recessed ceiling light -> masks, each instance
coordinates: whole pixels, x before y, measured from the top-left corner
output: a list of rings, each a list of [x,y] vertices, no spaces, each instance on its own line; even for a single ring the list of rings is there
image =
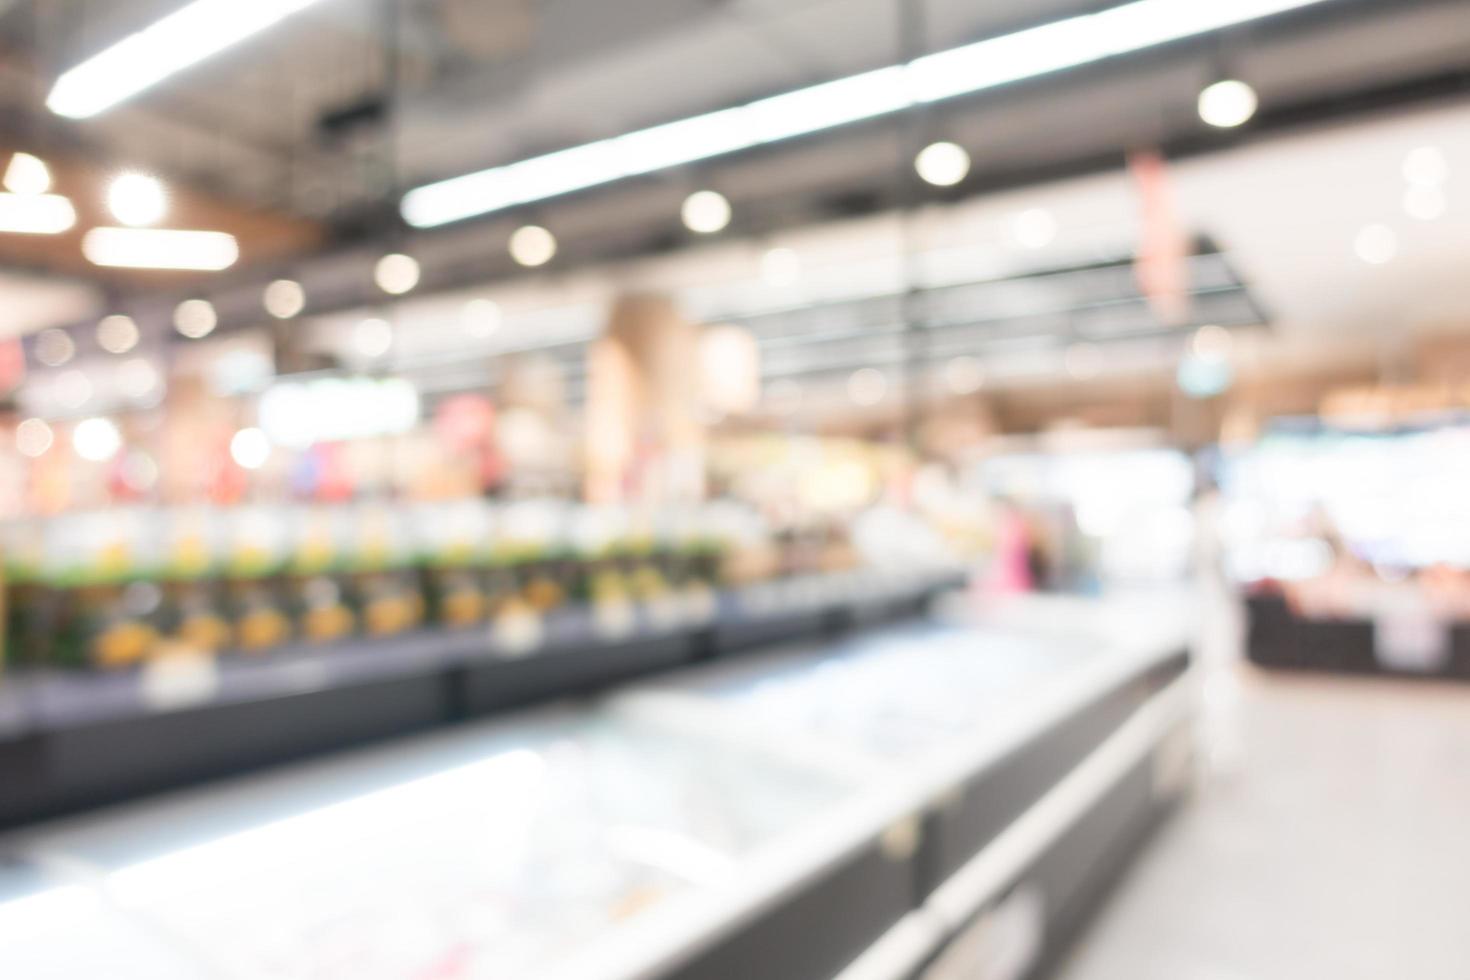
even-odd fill
[[[123,354],[132,350],[140,341],[140,332],[134,319],[124,315],[113,315],[105,318],[98,324],[96,332],[97,342],[102,349],[112,354]]]
[[[799,254],[789,247],[773,247],[762,254],[760,262],[761,277],[766,284],[778,287],[794,285],[801,277],[802,265]]]
[[[930,144],[920,151],[915,160],[915,168],[921,179],[932,185],[946,187],[958,184],[968,175],[971,165],[970,155],[964,148],[953,142],[942,141]]]
[[[54,443],[54,434],[50,426],[40,418],[28,418],[18,425],[15,432],[15,443],[17,451],[30,458],[36,458],[45,454]]]
[[[269,459],[272,449],[266,434],[259,428],[251,427],[238,430],[230,441],[230,451],[232,459],[241,467],[248,470],[257,470],[264,466]]]
[[[1218,128],[1235,128],[1247,122],[1255,115],[1259,105],[1257,93],[1248,83],[1237,79],[1227,79],[1212,84],[1201,92],[1198,99],[1198,114],[1205,123]]]
[[[374,277],[376,284],[382,291],[391,295],[403,295],[413,290],[419,284],[421,273],[419,263],[410,256],[396,253],[386,255],[379,260],[375,268]]]
[[[159,369],[146,359],[138,356],[123,363],[119,371],[119,381],[123,392],[129,399],[140,400],[158,394],[161,386],[161,377]]]
[[[1410,184],[1418,186],[1438,187],[1448,180],[1450,173],[1450,166],[1444,151],[1436,146],[1422,146],[1412,150],[1406,155],[1403,166],[1404,177]]]
[[[122,224],[131,227],[143,227],[156,225],[166,216],[168,208],[168,195],[161,181],[150,175],[139,173],[123,173],[112,180],[107,191],[107,206],[112,215]]]
[[[369,318],[358,323],[353,331],[352,340],[353,346],[357,353],[365,357],[374,359],[384,356],[392,348],[393,332],[391,324],[380,318]]]
[[[466,303],[462,313],[462,323],[467,333],[479,338],[487,338],[493,335],[499,330],[503,316],[500,306],[495,301],[485,298],[476,298]]]
[[[1407,187],[1404,197],[1404,209],[1409,216],[1420,221],[1434,221],[1444,216],[1448,209],[1448,200],[1445,193],[1440,187],[1433,185],[1416,185]]]
[[[103,462],[115,456],[121,447],[121,435],[115,423],[105,418],[89,418],[78,423],[72,432],[72,444],[77,455],[86,460],[96,462]]]
[[[1357,255],[1363,262],[1373,265],[1383,265],[1392,261],[1398,255],[1398,238],[1393,229],[1384,224],[1374,223],[1363,227],[1354,239],[1354,249]]]
[[[76,368],[61,373],[55,380],[54,391],[56,399],[66,409],[75,410],[84,406],[92,399],[94,392],[93,384],[86,374]]]
[[[558,248],[556,239],[550,231],[543,227],[535,225],[528,225],[518,228],[511,236],[509,242],[509,251],[514,261],[525,267],[538,267],[546,264],[555,256]]]
[[[1197,357],[1205,359],[1223,359],[1228,357],[1233,350],[1234,339],[1228,330],[1218,325],[1211,324],[1200,327],[1194,334],[1190,344],[1193,354]]]
[[[50,367],[59,367],[72,359],[76,352],[75,343],[66,331],[58,328],[51,328],[41,332],[36,339],[34,350],[36,358],[41,364]]]
[[[1057,221],[1050,211],[1043,208],[1032,208],[1019,213],[1012,222],[1012,232],[1016,242],[1026,248],[1034,250],[1041,249],[1052,243],[1057,233]]]
[[[731,203],[721,194],[712,190],[702,190],[690,194],[685,200],[681,208],[681,218],[687,229],[699,234],[711,234],[719,232],[728,226],[732,216]]]
[[[875,368],[867,367],[853,372],[847,383],[848,395],[854,404],[867,407],[880,403],[888,392],[888,378],[883,372]]]
[[[300,314],[305,309],[306,295],[301,284],[293,280],[281,279],[268,284],[263,294],[263,305],[268,314],[277,319],[290,319]]]
[[[173,322],[177,331],[186,338],[195,339],[203,338],[214,331],[218,323],[217,313],[214,307],[209,301],[201,299],[192,299],[179,304],[174,313]]]
[[[943,370],[944,383],[953,394],[964,395],[973,394],[983,387],[985,376],[984,368],[980,360],[974,356],[964,355],[953,358],[946,363]]]
[[[49,168],[45,162],[32,154],[17,152],[13,156],[4,176],[4,187],[11,192],[23,195],[37,195],[44,194],[52,188],[52,176]]]

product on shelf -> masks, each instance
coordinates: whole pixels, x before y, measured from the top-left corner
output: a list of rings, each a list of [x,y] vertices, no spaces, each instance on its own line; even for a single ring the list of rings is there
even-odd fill
[[[541,643],[547,617],[574,605],[588,609],[597,634],[620,639],[640,628],[671,629],[706,622],[714,615],[717,591],[779,579],[847,572],[864,559],[848,528],[826,520],[778,528],[753,508],[732,500],[662,510],[587,506],[543,498],[497,503],[480,499],[410,504],[386,500],[339,504],[148,508],[68,515],[6,527],[4,549],[9,596],[5,633],[13,662],[32,667],[128,669],[160,656],[266,655],[287,647],[339,644],[358,638],[386,638],[420,628],[489,629],[504,650],[529,652]]]

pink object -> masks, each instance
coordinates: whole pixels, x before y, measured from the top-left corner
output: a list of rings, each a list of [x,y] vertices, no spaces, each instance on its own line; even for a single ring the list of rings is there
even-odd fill
[[[1008,509],[999,519],[993,560],[985,584],[986,591],[992,594],[1008,594],[1028,592],[1034,588],[1029,559],[1030,533],[1025,521],[1019,513]]]

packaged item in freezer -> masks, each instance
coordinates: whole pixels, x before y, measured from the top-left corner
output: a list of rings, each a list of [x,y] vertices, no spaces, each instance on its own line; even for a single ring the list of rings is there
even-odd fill
[[[471,626],[485,621],[491,613],[491,595],[487,571],[491,558],[493,518],[491,507],[481,499],[418,505],[411,513],[423,569],[423,582],[429,620],[450,628]]]
[[[93,666],[110,669],[135,666],[156,653],[163,627],[163,593],[157,582],[159,513],[138,509],[120,509],[115,511],[68,515],[54,520],[47,531],[44,575],[50,587],[42,613],[53,641],[48,660],[58,666]]]
[[[246,652],[257,653],[281,646],[291,640],[295,634],[286,571],[292,557],[289,531],[283,509],[241,508],[229,512],[225,523],[227,537],[224,580],[225,612],[229,620],[235,647]]]
[[[296,509],[292,515],[291,555],[286,572],[287,611],[300,637],[309,644],[320,644],[342,640],[354,634],[359,628],[359,611],[354,578],[348,567],[354,556],[356,527],[351,513],[340,506],[311,506]]]
[[[166,640],[178,649],[195,653],[213,654],[235,646],[234,626],[228,613],[227,586],[221,576],[224,545],[222,514],[211,508],[183,508],[163,513],[163,545],[162,585],[164,608],[163,620]]]
[[[577,568],[569,549],[568,532],[570,509],[566,502],[547,499],[513,501],[502,508],[498,520],[494,551],[497,562],[514,569],[519,585],[519,599],[506,604],[512,614],[519,615],[528,610],[538,617],[567,603],[577,588]]]
[[[49,647],[49,635],[43,614],[48,592],[42,575],[45,522],[21,520],[0,524],[0,558],[3,562],[3,598],[0,603],[4,634],[0,644],[0,669],[7,663],[19,666],[32,666],[41,664]]]
[[[375,502],[361,505],[354,515],[356,525],[352,540],[354,546],[349,552],[351,589],[357,603],[362,631],[367,635],[377,637],[395,635],[417,627],[424,621],[425,605],[416,564],[416,549],[405,511],[388,504]]]

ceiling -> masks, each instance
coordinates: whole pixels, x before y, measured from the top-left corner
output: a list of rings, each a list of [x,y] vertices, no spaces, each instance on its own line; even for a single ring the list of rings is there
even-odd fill
[[[1246,146],[1335,112],[1358,112],[1391,102],[1455,98],[1470,93],[1470,24],[1460,0],[1340,0],[1242,29],[936,107],[920,117],[864,124],[573,195],[519,211],[411,237],[395,218],[397,191],[418,184],[903,60],[907,48],[937,50],[1105,6],[1097,0],[933,0],[905,5],[898,0],[563,0],[329,0],[96,119],[77,123],[52,117],[40,107],[57,72],[180,5],[181,0],[0,0],[0,146],[36,146],[87,181],[124,165],[158,172],[193,203],[199,221],[243,231],[246,261],[233,273],[183,283],[129,275],[110,278],[93,315],[119,308],[146,316],[204,290],[219,294],[227,325],[257,321],[259,284],[284,272],[307,281],[314,311],[352,308],[371,296],[370,262],[388,246],[410,250],[425,263],[425,288],[454,288],[516,274],[504,248],[510,230],[530,217],[554,229],[563,246],[549,277],[582,265],[689,245],[677,219],[679,200],[696,186],[717,186],[737,207],[731,235],[767,236],[802,224],[883,210],[922,194],[944,200],[1116,166],[1127,147],[1161,144],[1177,156]],[[1247,132],[1204,132],[1192,107],[1199,88],[1227,67],[1260,89],[1264,110]],[[966,184],[945,192],[917,191],[908,164],[915,143],[940,134],[967,145],[977,164]],[[64,240],[49,248],[0,248],[0,266],[96,280]]]

